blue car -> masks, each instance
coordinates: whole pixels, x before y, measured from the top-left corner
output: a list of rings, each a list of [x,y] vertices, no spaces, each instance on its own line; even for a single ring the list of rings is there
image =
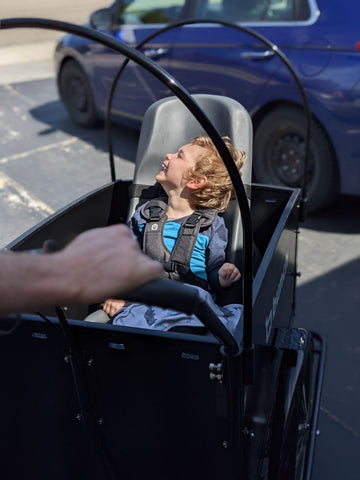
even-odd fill
[[[312,114],[311,147],[308,175],[309,208],[313,210],[323,207],[335,200],[339,193],[354,195],[360,194],[360,148],[358,139],[360,134],[360,40],[358,24],[360,6],[337,0],[168,0],[118,0],[107,8],[96,11],[91,15],[89,26],[134,46],[168,24],[185,19],[209,19],[209,23],[199,23],[171,29],[156,36],[142,47],[142,51],[167,70],[191,93],[207,93],[228,96],[242,103],[252,116],[254,128],[254,179],[261,183],[295,186],[301,184],[305,145],[305,118],[301,96],[293,78],[284,64],[271,49],[251,35],[228,26],[223,26],[215,21],[233,22],[250,28],[275,43],[291,62],[305,89]],[[60,96],[72,119],[80,125],[91,127],[104,116],[108,92],[124,58],[106,47],[72,35],[66,35],[59,40],[55,54],[58,85]],[[155,101],[171,94],[162,84],[130,61],[115,90],[112,111],[113,119],[139,126],[147,107]]]

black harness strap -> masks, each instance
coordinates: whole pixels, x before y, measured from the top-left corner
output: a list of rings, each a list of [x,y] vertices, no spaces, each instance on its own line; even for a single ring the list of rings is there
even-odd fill
[[[168,259],[171,253],[167,250],[163,241],[163,231],[167,218],[166,213],[167,209],[167,205],[164,201],[157,199],[145,203],[141,210],[141,214],[147,221],[145,225],[143,239],[143,252],[155,260],[159,261],[164,264]]]
[[[183,220],[178,237],[170,256],[170,262],[172,267],[172,271],[174,271],[180,275],[186,275],[190,270],[190,262],[194,247],[200,230],[202,215],[200,211],[196,211],[191,215]]]
[[[174,280],[181,281],[197,285],[207,289],[208,283],[204,280],[194,275],[190,269],[190,263],[194,247],[200,230],[209,226],[214,222],[217,216],[217,210],[211,209],[201,209],[197,210],[191,215],[185,218],[180,228],[179,234],[173,249],[171,253],[164,244],[163,233],[165,224],[167,220],[166,214],[168,206],[162,199],[154,199],[144,204],[141,211],[142,215],[147,221],[144,229],[143,246],[143,251],[152,258],[160,261],[163,265],[168,277]]]

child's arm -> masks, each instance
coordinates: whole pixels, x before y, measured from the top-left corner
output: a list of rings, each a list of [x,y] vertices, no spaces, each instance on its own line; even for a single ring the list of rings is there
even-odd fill
[[[218,272],[219,278],[219,283],[222,288],[224,288],[228,287],[233,283],[239,280],[241,277],[240,271],[238,269],[234,264],[228,263],[224,263],[220,268]]]

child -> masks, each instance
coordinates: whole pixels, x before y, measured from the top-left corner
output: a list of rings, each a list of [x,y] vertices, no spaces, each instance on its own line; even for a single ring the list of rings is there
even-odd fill
[[[227,231],[223,218],[217,215],[226,209],[232,194],[232,184],[226,168],[216,148],[210,138],[205,136],[198,136],[190,143],[183,146],[175,154],[167,154],[161,170],[156,176],[156,180],[163,188],[167,197],[150,201],[137,209],[131,220],[131,227],[147,255],[162,262],[169,278],[192,284],[199,288],[200,295],[206,295],[207,301],[213,301],[209,291],[214,295],[240,279],[240,273],[235,265],[225,262],[225,251],[227,243]],[[169,329],[179,325],[202,325],[198,320],[177,312],[136,304],[127,305],[123,300],[107,299],[102,308],[110,316],[114,316],[113,324]],[[233,147],[228,137],[223,138],[239,170],[246,160],[246,154],[238,151]],[[229,314],[229,309],[223,306],[221,315]]]

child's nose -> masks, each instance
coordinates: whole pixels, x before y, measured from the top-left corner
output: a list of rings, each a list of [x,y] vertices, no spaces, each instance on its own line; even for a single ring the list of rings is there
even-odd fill
[[[166,160],[169,161],[174,154],[170,153],[167,153],[166,156]]]

